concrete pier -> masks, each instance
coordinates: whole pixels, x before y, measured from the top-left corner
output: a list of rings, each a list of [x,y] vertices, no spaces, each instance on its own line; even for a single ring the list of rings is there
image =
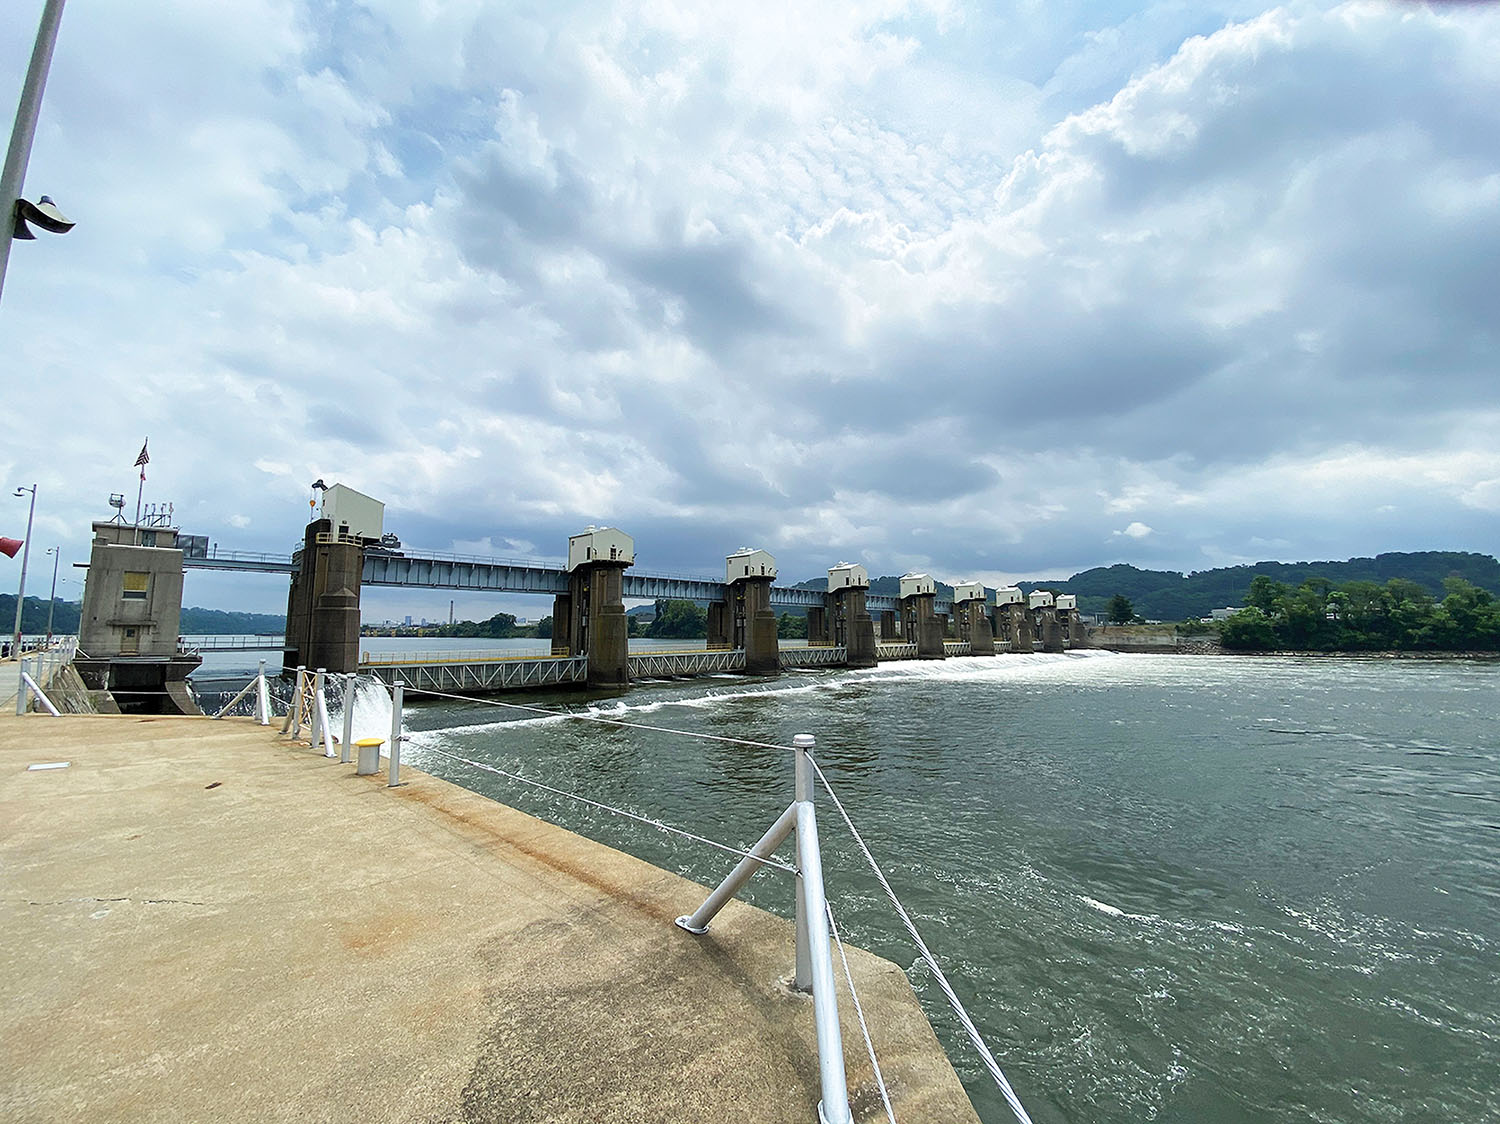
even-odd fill
[[[976,581],[955,583],[953,599],[953,616],[955,627],[955,639],[969,645],[969,653],[978,656],[995,654],[994,634],[987,611],[986,593],[982,584]]]
[[[906,574],[900,580],[903,632],[906,639],[916,644],[918,659],[940,659],[945,657],[943,625],[935,611],[935,584],[928,574]]]
[[[0,864],[6,872],[0,964],[0,1118],[12,1121],[266,1120],[373,1121],[726,1121],[750,1124],[816,1121],[819,1084],[811,1001],[783,985],[793,963],[793,925],[752,907],[732,902],[703,938],[683,933],[671,920],[698,907],[707,889],[412,769],[397,790],[240,719],[0,718]],[[899,1120],[978,1121],[899,967],[852,948],[849,957]],[[839,997],[854,1118],[862,1124],[885,1119],[846,992]],[[28,764],[65,762],[69,768],[29,772]]]
[[[359,646],[361,573],[363,565],[363,547],[360,539],[336,533],[329,519],[315,519],[306,526],[299,570],[292,575],[289,587],[283,670],[292,670],[298,666],[321,667],[336,673],[353,672],[358,665]]]

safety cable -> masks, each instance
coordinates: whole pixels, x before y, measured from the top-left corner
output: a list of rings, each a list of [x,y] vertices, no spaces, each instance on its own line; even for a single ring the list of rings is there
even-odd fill
[[[848,962],[841,936],[830,905],[825,898],[825,909],[834,939],[838,948],[848,987],[872,1065],[873,1073],[890,1124],[897,1124],[886,1086],[876,1056],[870,1034]]]
[[[871,869],[887,895],[968,1036],[1020,1124],[1034,1124],[938,962],[920,934],[811,751],[807,758]],[[546,708],[470,697],[402,684],[404,692],[542,715],[749,747],[796,752],[794,747],[752,740],[678,730],[599,716],[550,710]],[[431,746],[421,749],[614,814],[641,822],[667,833],[674,834],[795,874],[795,867],[736,848],[636,814]],[[891,1109],[876,1066],[876,1073],[888,1114]],[[860,1021],[869,1044],[869,1035],[861,1013]]]
[[[701,836],[645,816],[605,804],[508,771],[486,763],[480,762],[431,746],[421,746],[423,752],[436,754],[480,770],[496,774],[590,806],[600,810],[641,822],[664,832],[677,835],[743,857],[747,857],[761,863],[795,875],[796,868],[773,858],[757,856],[748,851]]]
[[[818,763],[809,752],[808,759],[876,877],[889,898],[954,1011],[1020,1124],[1032,1124],[1030,1117],[948,980],[945,974],[918,931],[905,908],[901,903]]]

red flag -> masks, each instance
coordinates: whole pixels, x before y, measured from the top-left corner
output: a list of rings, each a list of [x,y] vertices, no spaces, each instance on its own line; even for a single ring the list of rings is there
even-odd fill
[[[16,554],[22,547],[23,541],[5,537],[0,537],[0,553],[4,553],[8,557],[14,558]]]

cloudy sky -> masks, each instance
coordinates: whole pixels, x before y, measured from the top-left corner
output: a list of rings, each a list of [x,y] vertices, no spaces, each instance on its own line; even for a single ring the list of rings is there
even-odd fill
[[[635,535],[641,569],[713,574],[739,545],[766,546],[792,581],[855,558],[878,574],[922,567],[945,579],[1051,577],[1114,561],[1177,570],[1419,549],[1494,550],[1500,489],[1500,6],[1387,1],[1266,5],[1253,0],[761,3],[345,0],[71,0],[65,14],[26,184],[29,198],[49,193],[79,226],[68,236],[15,244],[0,313],[8,437],[0,451],[6,485],[39,483],[35,543],[79,562],[111,491],[135,496],[134,457],[150,436],[147,502],[173,502],[181,526],[235,550],[289,551],[307,517],[311,480],[341,481],[387,502],[387,523],[411,548],[554,558],[586,523],[616,524]],[[191,574],[187,603],[282,611],[286,581]],[[0,24],[0,99],[8,122],[42,3],[14,0]],[[448,594],[367,596],[367,617],[447,611]],[[459,615],[546,610],[527,601],[459,600]],[[0,533],[22,537],[26,502],[10,498]],[[0,559],[0,588],[14,588],[20,564]],[[27,589],[47,593],[35,559]]]

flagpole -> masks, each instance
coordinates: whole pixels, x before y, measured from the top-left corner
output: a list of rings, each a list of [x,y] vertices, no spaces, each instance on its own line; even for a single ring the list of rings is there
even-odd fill
[[[150,462],[147,450],[149,437],[143,443],[142,450],[135,463],[140,470],[140,482],[138,488],[138,496],[135,520],[134,545],[140,546],[140,523],[143,491],[145,479],[145,465]]]
[[[140,545],[140,522],[143,492],[145,477],[144,468],[142,468],[138,490],[138,497],[135,522],[134,545]]]

